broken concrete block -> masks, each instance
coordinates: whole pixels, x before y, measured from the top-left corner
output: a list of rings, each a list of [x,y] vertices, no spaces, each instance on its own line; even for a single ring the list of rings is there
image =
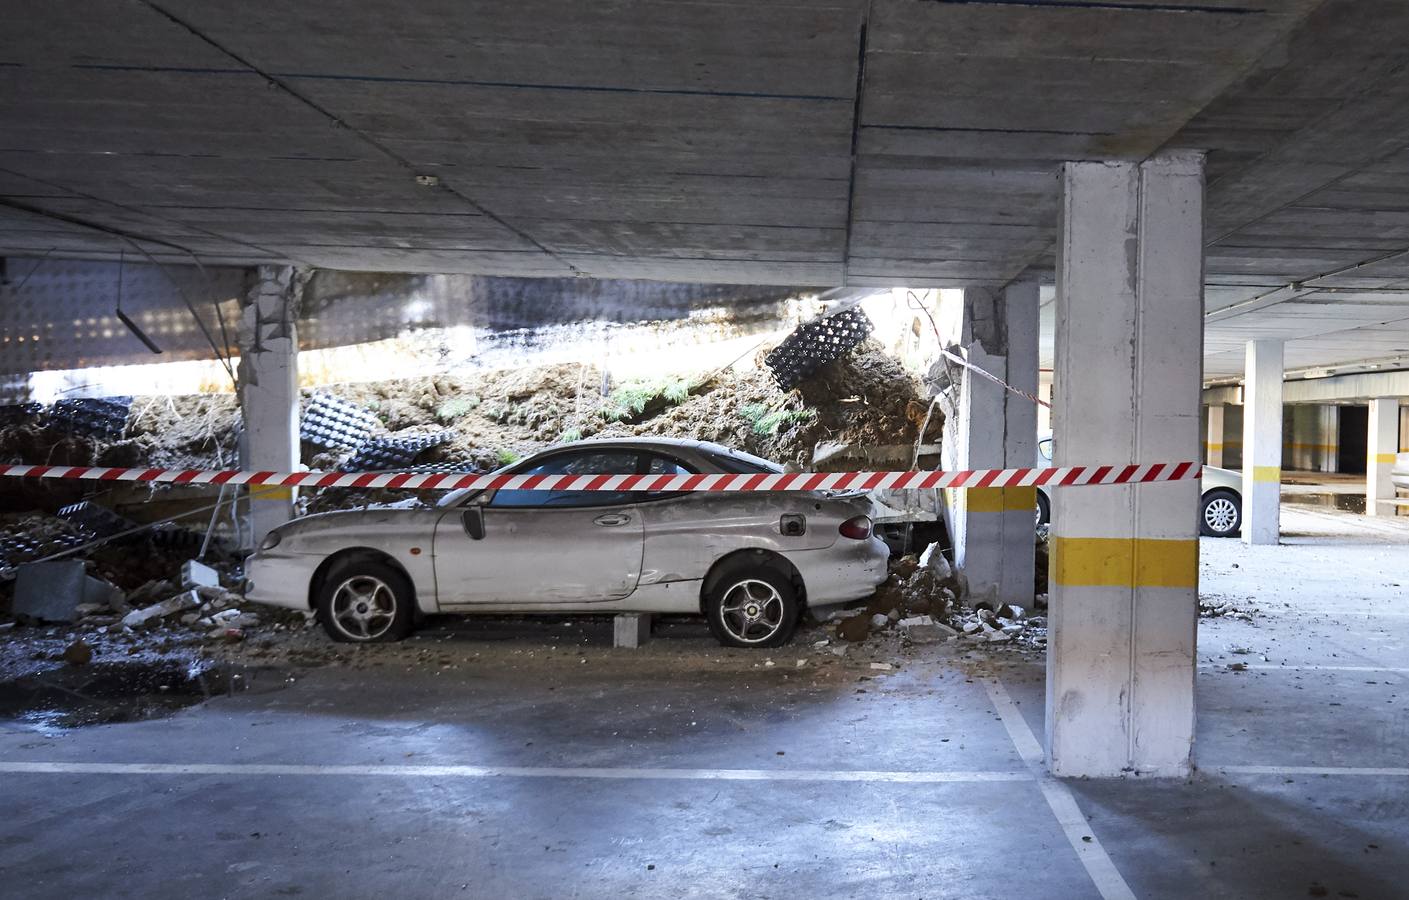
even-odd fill
[[[921,625],[913,626],[906,631],[906,636],[914,643],[921,644],[940,643],[958,633],[950,629],[944,629],[941,625],[933,624],[931,625]]]
[[[181,586],[188,589],[202,586],[219,588],[220,584],[219,575],[216,570],[196,560],[188,560],[182,564],[181,573]]]
[[[118,589],[104,581],[87,575],[83,562],[75,560],[59,560],[25,564],[18,567],[12,611],[16,619],[53,622],[72,622],[81,617],[77,611],[79,606],[89,604],[101,607],[109,605],[110,601],[120,596]]]
[[[870,616],[870,623],[871,629],[883,629],[889,624],[890,620],[888,616],[880,613]]]
[[[95,603],[80,603],[75,607],[74,611],[76,619],[85,619],[106,609],[106,605]]]
[[[153,605],[130,612],[122,620],[121,624],[126,627],[133,628],[138,627],[150,621],[158,619],[199,606],[199,595],[194,591],[189,591]]]
[[[637,649],[649,639],[652,620],[652,615],[643,613],[626,613],[615,616],[613,633],[614,647],[618,648]]]
[[[930,615],[920,615],[901,619],[897,624],[903,628],[912,628],[918,626],[930,626],[936,624]]]
[[[936,577],[942,580],[952,577],[953,571],[948,561],[940,550],[938,543],[931,543],[921,555],[919,561],[920,568],[929,568]]]

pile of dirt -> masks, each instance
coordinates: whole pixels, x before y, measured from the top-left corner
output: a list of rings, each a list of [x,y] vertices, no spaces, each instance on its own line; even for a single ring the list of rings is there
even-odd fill
[[[0,460],[17,463],[53,465],[184,468],[225,468],[233,465],[240,421],[235,398],[229,394],[203,394],[179,396],[141,396],[133,398],[125,424],[118,435],[99,435],[54,422],[43,413],[0,429]]]

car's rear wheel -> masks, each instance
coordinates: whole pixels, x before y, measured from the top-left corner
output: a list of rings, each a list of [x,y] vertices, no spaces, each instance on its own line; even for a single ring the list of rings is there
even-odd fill
[[[1241,525],[1241,506],[1240,499],[1233,491],[1215,490],[1207,493],[1202,498],[1200,518],[1200,529],[1203,536],[1218,537],[1231,537],[1239,532]]]
[[[790,640],[797,626],[799,610],[795,588],[786,577],[773,569],[752,565],[730,568],[715,579],[706,600],[706,613],[711,631],[722,645],[735,647],[768,648],[780,646]]]
[[[414,606],[413,590],[405,577],[393,567],[377,561],[353,559],[334,564],[322,581],[316,603],[320,619],[327,633],[334,641],[360,643],[389,642],[400,640],[409,634],[413,626]]]
[[[1037,526],[1049,525],[1050,521],[1050,500],[1043,491],[1039,490],[1036,493],[1036,506],[1035,517]]]

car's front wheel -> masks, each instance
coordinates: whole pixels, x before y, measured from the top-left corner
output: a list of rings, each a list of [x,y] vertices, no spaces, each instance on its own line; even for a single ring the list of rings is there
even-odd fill
[[[1201,502],[1200,529],[1203,536],[1218,537],[1231,537],[1239,532],[1241,525],[1241,508],[1240,497],[1231,491],[1223,490],[1213,490],[1204,495]]]
[[[1051,516],[1049,499],[1043,491],[1037,490],[1036,496],[1035,525],[1040,526],[1049,525]]]
[[[352,559],[334,564],[322,581],[316,603],[320,621],[329,635],[334,641],[361,643],[388,642],[400,640],[409,634],[413,626],[414,598],[412,587],[404,575],[389,565],[373,560]]]
[[[729,569],[716,578],[706,600],[706,613],[711,631],[722,645],[734,647],[767,648],[781,646],[791,638],[796,628],[799,612],[796,591],[790,581],[775,570],[758,566],[742,566]]]

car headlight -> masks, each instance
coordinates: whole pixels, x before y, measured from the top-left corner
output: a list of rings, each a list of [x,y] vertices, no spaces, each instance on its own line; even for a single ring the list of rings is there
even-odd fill
[[[280,543],[282,536],[278,530],[272,530],[266,534],[259,547],[259,551],[265,551],[273,549]]]

